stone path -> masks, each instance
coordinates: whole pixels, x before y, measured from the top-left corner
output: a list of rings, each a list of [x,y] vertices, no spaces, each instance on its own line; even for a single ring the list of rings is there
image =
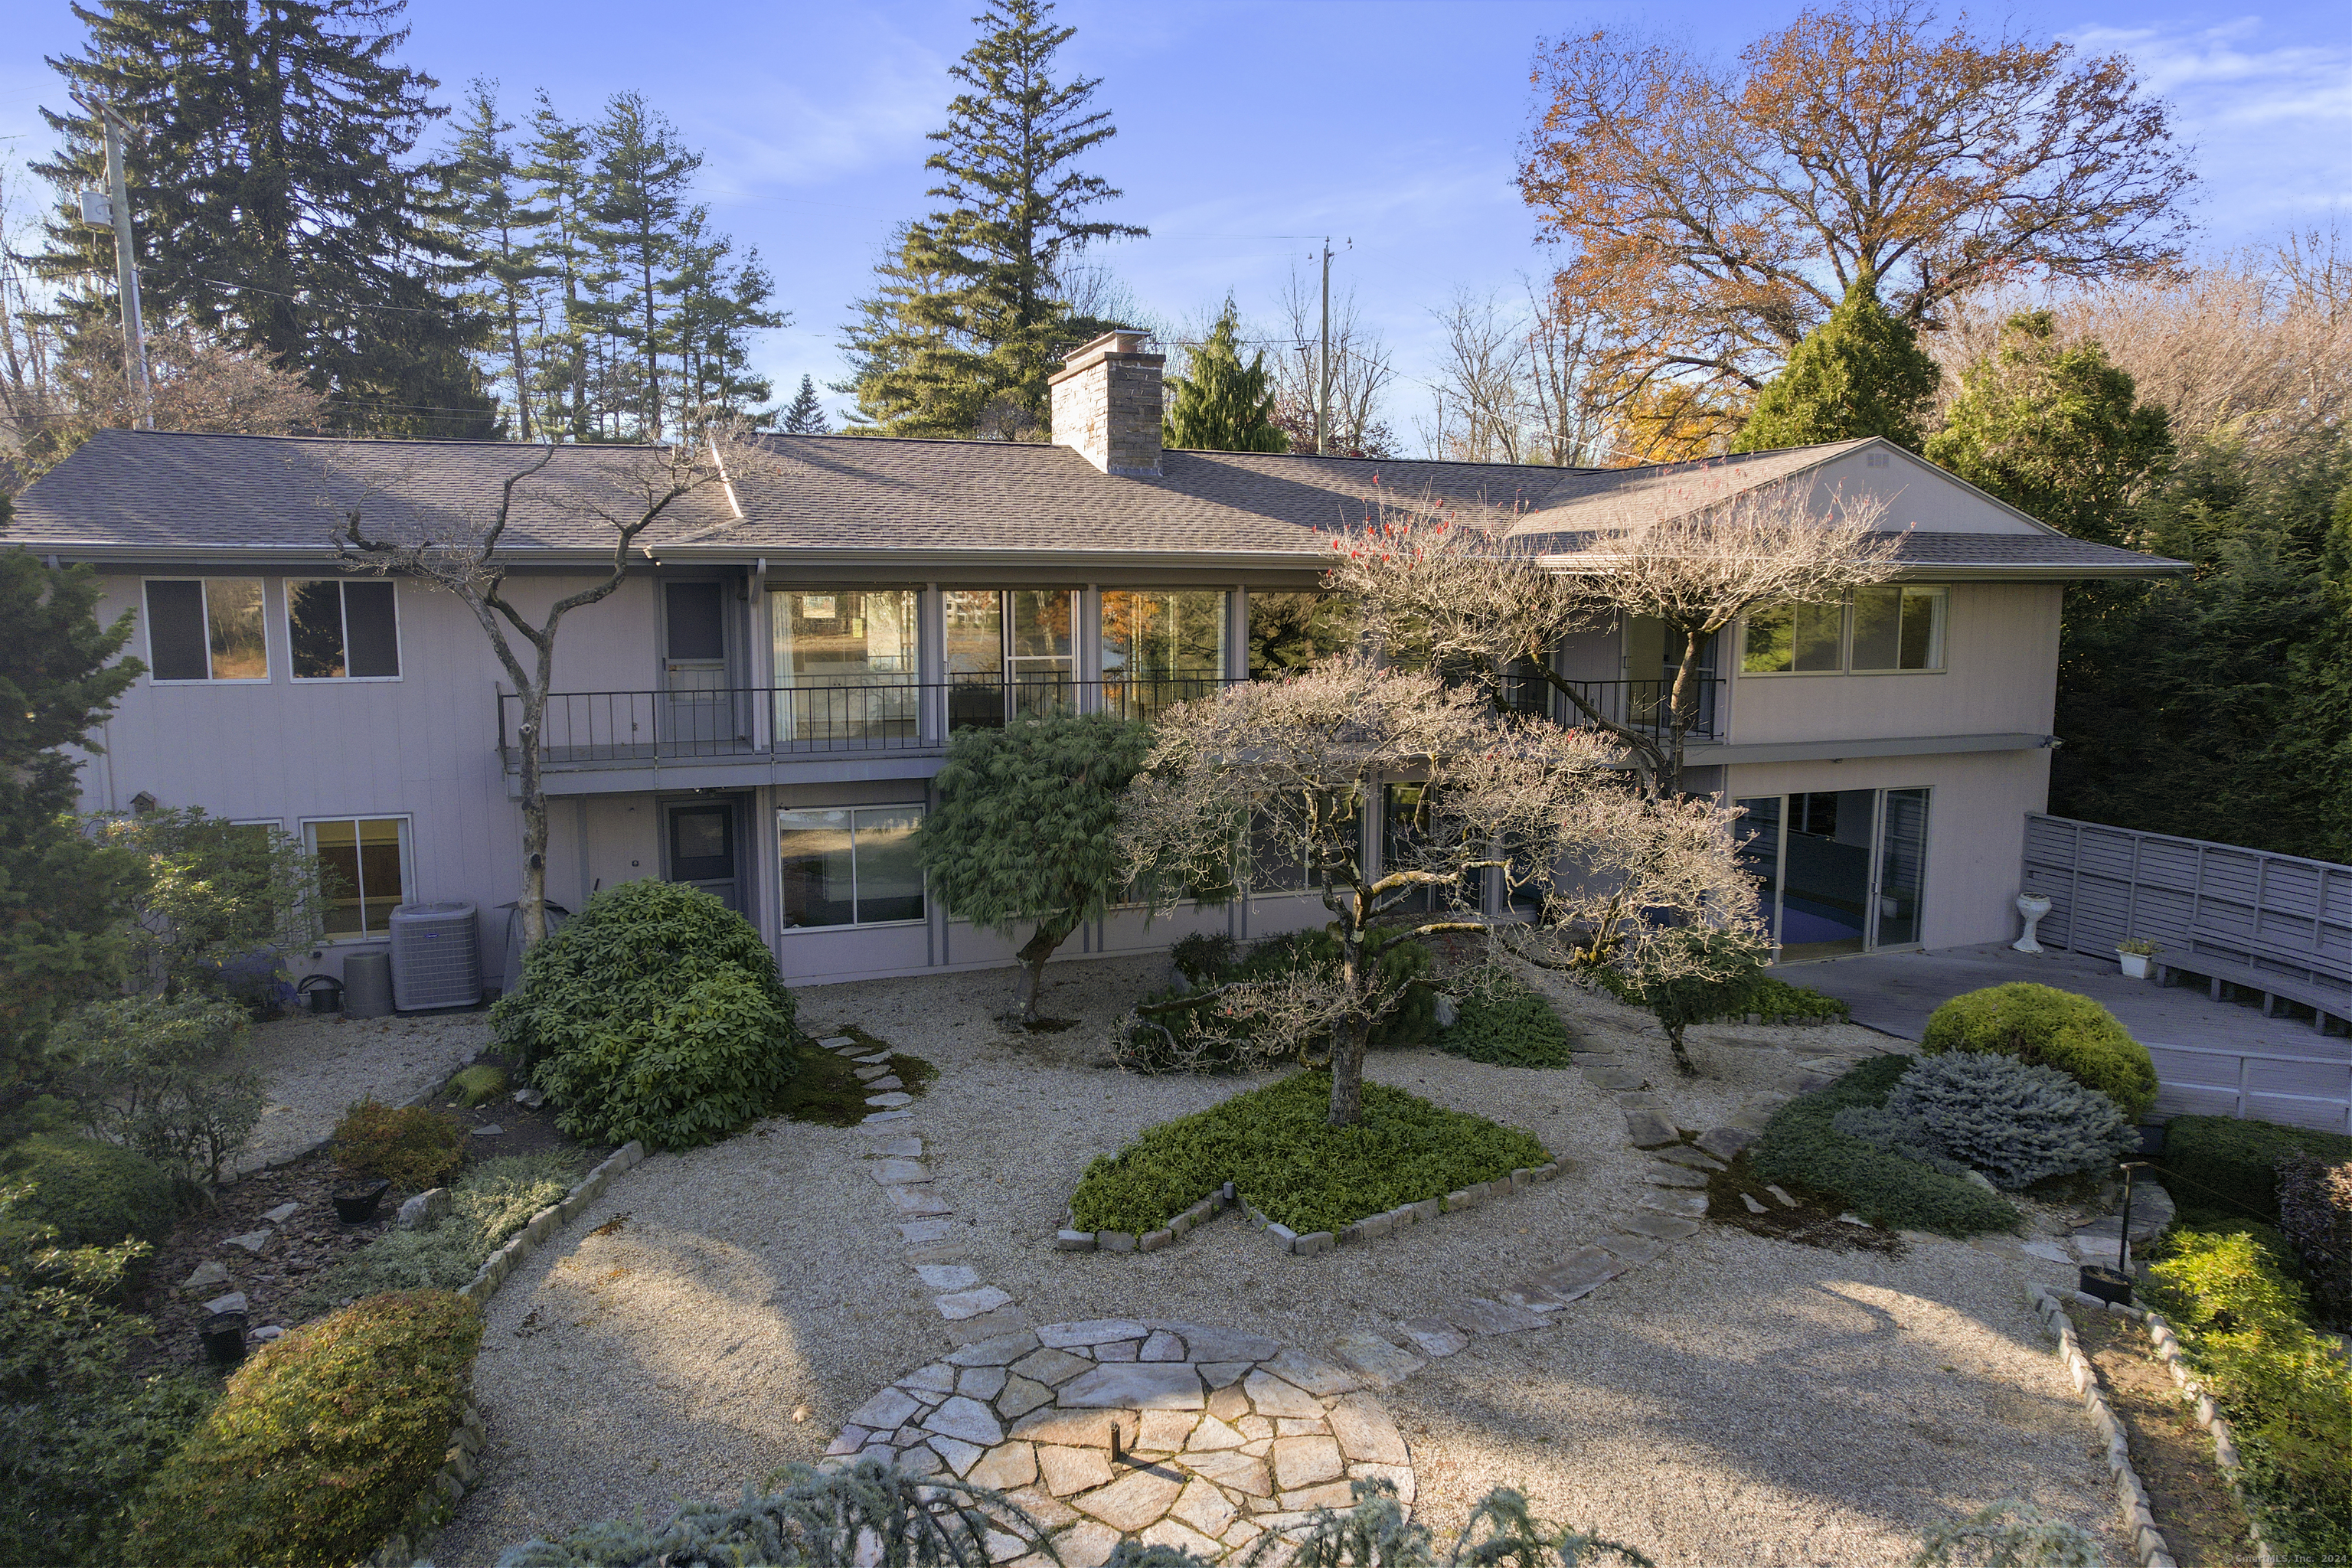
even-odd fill
[[[1318,1508],[1347,1509],[1352,1481],[1383,1477],[1410,1505],[1415,1488],[1407,1443],[1361,1374],[1258,1335],[1177,1321],[1107,1319],[1025,1329],[969,1344],[882,1389],[854,1414],[826,1452],[837,1462],[869,1457],[928,1476],[944,1472],[1003,1492],[1046,1532],[1066,1568],[1094,1568],[1125,1536],[1216,1558],[1271,1532],[1296,1530]],[[1014,1534],[992,1534],[991,1557],[1024,1568],[1045,1568],[1047,1558]]]

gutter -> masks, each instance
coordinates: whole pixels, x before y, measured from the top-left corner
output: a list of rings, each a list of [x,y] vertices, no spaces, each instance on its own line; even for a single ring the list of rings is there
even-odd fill
[[[1839,762],[1876,758],[2044,750],[2055,748],[2056,738],[2047,733],[2017,732],[1990,734],[1864,738],[1755,743],[1685,743],[1685,766],[1737,765],[1818,761]]]

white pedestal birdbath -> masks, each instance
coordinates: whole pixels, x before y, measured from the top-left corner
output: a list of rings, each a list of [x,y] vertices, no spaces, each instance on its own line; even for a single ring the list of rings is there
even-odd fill
[[[2011,944],[2013,950],[2021,952],[2037,954],[2044,951],[2036,940],[2036,931],[2040,921],[2050,913],[2053,906],[2051,899],[2045,895],[2027,892],[2019,894],[2014,902],[2024,921],[2023,932],[2019,941]]]

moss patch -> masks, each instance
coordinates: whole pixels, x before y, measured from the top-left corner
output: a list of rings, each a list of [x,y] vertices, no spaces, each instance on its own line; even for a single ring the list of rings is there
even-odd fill
[[[1532,1135],[1468,1113],[1447,1110],[1389,1086],[1363,1085],[1363,1119],[1356,1127],[1332,1128],[1327,1122],[1331,1080],[1328,1072],[1308,1071],[1234,1098],[1212,1109],[1149,1129],[1120,1152],[1091,1163],[1071,1201],[1077,1227],[1141,1234],[1162,1227],[1176,1215],[1231,1180],[1240,1197],[1273,1220],[1302,1234],[1338,1230],[1360,1218],[1543,1164],[1551,1157]]]
[[[830,1126],[856,1125],[875,1109],[865,1102],[873,1090],[856,1075],[856,1058],[827,1050],[806,1039],[796,1042],[797,1058],[793,1079],[772,1106],[769,1114]],[[861,1056],[889,1050],[887,1068],[902,1080],[906,1092],[919,1097],[940,1073],[927,1059],[894,1050],[887,1042],[854,1025],[819,1032],[821,1037],[848,1037],[864,1047]]]

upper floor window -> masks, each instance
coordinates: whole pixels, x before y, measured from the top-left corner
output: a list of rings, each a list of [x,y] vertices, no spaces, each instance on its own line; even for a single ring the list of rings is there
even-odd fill
[[[1172,703],[1215,693],[1224,673],[1227,595],[1223,591],[1154,591],[1105,590],[1101,596],[1101,670],[1106,707],[1132,717],[1151,717]]]
[[[1944,587],[1890,584],[1854,589],[1843,603],[1786,604],[1752,610],[1745,619],[1742,668],[1744,674],[1927,671],[1942,670],[1948,591]]]
[[[947,590],[942,595],[945,669],[950,685],[950,726],[1000,726],[1007,717],[1030,720],[1072,710],[1075,700],[1077,589],[1003,591]]]
[[[264,618],[261,578],[214,577],[195,579],[151,579],[144,584],[147,638],[152,678],[158,681],[266,681],[270,675]]]
[[[773,676],[777,687],[902,684],[919,679],[917,617],[918,594],[911,588],[820,591],[771,590]]]
[[[397,679],[401,672],[395,591],[393,583],[383,580],[290,581],[287,585],[289,639],[295,679]]]

